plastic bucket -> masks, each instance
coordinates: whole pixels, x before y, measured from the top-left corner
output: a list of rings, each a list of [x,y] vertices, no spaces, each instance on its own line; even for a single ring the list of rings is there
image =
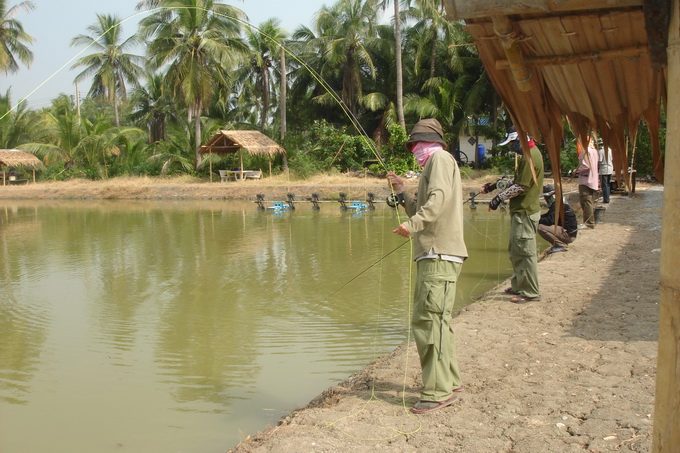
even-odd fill
[[[594,210],[595,223],[597,224],[604,223],[605,211],[606,213],[606,208],[601,206],[597,206]]]

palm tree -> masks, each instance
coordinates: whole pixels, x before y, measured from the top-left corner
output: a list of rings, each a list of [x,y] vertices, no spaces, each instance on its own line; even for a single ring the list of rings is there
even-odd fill
[[[422,96],[412,93],[405,95],[405,110],[420,117],[432,117],[437,119],[441,124],[444,131],[447,143],[451,143],[451,134],[454,134],[453,126],[460,111],[461,107],[460,98],[461,94],[455,82],[445,78],[432,78],[426,83],[427,94]]]
[[[375,29],[377,18],[378,0],[341,0],[331,7],[324,7],[317,13],[315,26],[316,33],[306,28],[298,29],[294,35],[295,39],[306,42],[306,50],[304,54],[308,62],[313,62],[310,66],[317,67],[320,75],[331,86],[339,84],[341,88],[340,99],[349,112],[355,116],[358,114],[360,100],[363,94],[363,80],[366,75],[374,79],[376,74],[373,59],[367,45],[375,38]],[[319,95],[319,100],[329,105],[335,101],[333,94]],[[315,65],[314,58],[318,60],[319,66]],[[315,57],[312,52],[318,52]]]
[[[150,74],[147,78],[147,85],[144,87],[140,86],[134,91],[131,97],[133,106],[133,111],[129,118],[136,124],[147,128],[149,136],[149,142],[152,143],[166,139],[166,128],[168,121],[172,121],[176,120],[177,106],[170,94],[162,74]]]
[[[6,0],[0,0],[0,70],[6,74],[11,72],[14,73],[19,70],[18,60],[27,66],[30,65],[33,59],[33,55],[26,45],[33,43],[33,38],[25,32],[21,23],[14,18],[20,10],[30,11],[35,9],[33,1],[23,1],[7,10]]]
[[[36,116],[34,112],[26,109],[25,104],[21,104],[11,111],[12,106],[9,89],[5,96],[0,96],[0,149],[13,149],[28,141],[29,133],[32,128],[32,124]]]
[[[246,94],[252,102],[254,98],[259,105],[259,128],[264,131],[266,126],[269,122],[270,108],[277,91],[277,81],[274,77],[279,71],[276,60],[280,53],[281,43],[287,36],[283,29],[281,28],[277,19],[269,19],[256,28],[246,28],[247,43],[250,49],[250,64],[243,66],[236,76],[244,88],[239,91],[242,97]]]
[[[394,9],[394,16],[393,16],[395,35],[395,55],[396,77],[396,108],[399,123],[405,131],[406,128],[403,104],[403,74],[402,51],[401,18],[399,3],[399,0],[392,0]],[[383,9],[389,4],[390,0],[382,0]]]
[[[201,115],[204,110],[209,109],[214,97],[215,93],[225,92],[232,84],[231,75],[239,63],[247,53],[247,47],[240,38],[241,22],[247,17],[240,9],[212,0],[149,0],[140,2],[141,6],[157,6],[162,8],[140,22],[140,34],[145,39],[150,39],[147,50],[151,67],[155,69],[167,67],[166,80],[174,95],[188,107],[188,117],[194,121],[195,154],[195,168],[199,169],[201,158],[199,151],[201,143]]]
[[[78,115],[75,105],[71,97],[62,94],[52,102],[52,107],[42,112],[38,128],[42,132],[38,142],[26,143],[20,147],[42,158],[45,165],[52,165],[63,162],[65,171],[79,167],[79,171],[94,170],[98,171],[99,175],[104,177],[108,174],[106,168],[110,159],[120,153],[119,145],[124,138],[129,140],[138,137],[144,132],[135,128],[120,128],[112,127],[109,121],[105,119],[90,121]]]
[[[89,35],[77,35],[71,42],[71,46],[80,45],[95,48],[94,52],[78,60],[72,67],[86,67],[83,71],[75,77],[75,82],[80,81],[89,76],[93,76],[93,80],[88,96],[96,97],[101,96],[107,98],[114,108],[115,125],[120,126],[117,97],[119,93],[121,98],[125,101],[127,93],[125,85],[126,80],[136,86],[138,78],[143,72],[142,66],[143,58],[139,56],[126,53],[129,48],[137,44],[138,40],[136,36],[132,36],[122,41],[122,27],[119,19],[115,16],[97,14],[97,23],[87,28]]]

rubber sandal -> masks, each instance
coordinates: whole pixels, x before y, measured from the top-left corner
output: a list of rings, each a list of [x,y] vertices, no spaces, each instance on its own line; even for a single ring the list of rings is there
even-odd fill
[[[509,287],[504,290],[504,292],[507,294],[517,295],[520,293],[518,292],[513,290],[512,287]]]
[[[460,385],[462,386],[457,387],[452,390],[454,392],[463,392],[465,390],[465,386],[464,385]]]
[[[540,300],[540,297],[528,297],[520,295],[516,297],[514,297],[510,300],[512,303],[521,304],[533,301],[536,301]]]
[[[433,401],[420,401],[415,405],[411,408],[411,412],[418,414],[423,414],[427,413],[449,406],[455,402],[459,398],[454,394],[448,399],[444,401],[439,402]]]

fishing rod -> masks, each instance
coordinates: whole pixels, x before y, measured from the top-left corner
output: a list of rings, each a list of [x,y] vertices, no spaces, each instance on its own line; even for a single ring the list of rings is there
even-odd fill
[[[369,270],[377,265],[383,260],[395,252],[406,244],[410,243],[410,239],[405,241],[389,252],[360,272],[333,292],[327,299],[330,299],[347,286],[360,277]]]
[[[470,192],[470,197],[462,203],[464,205],[469,202],[472,202],[471,207],[471,208],[475,209],[473,207],[475,204],[475,197],[479,195],[482,192]]]
[[[364,269],[348,281],[338,288],[323,301],[317,304],[309,310],[307,311],[307,315],[315,311],[323,302],[331,299],[338,293],[347,286],[356,280],[368,271],[377,265],[386,258],[398,250],[406,244],[410,243],[412,241],[410,239],[405,241],[387,253],[370,265]]]

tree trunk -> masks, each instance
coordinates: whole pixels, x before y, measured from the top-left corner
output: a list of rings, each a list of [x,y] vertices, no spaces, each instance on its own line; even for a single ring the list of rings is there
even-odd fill
[[[116,95],[114,90],[112,94],[112,99],[114,111],[114,119],[116,127],[120,127],[119,113],[118,108]]]
[[[201,163],[201,156],[200,152],[201,140],[201,120],[200,113],[202,109],[200,101],[199,101],[196,108],[194,120],[195,147],[195,169],[198,170]]]
[[[268,57],[265,56],[263,60],[263,66],[261,74],[262,84],[262,104],[260,124],[261,131],[264,132],[267,121],[268,112],[269,104],[269,74]]]
[[[431,55],[430,66],[430,78],[434,78],[436,69],[436,57],[437,35],[437,30],[435,25],[433,24],[431,29],[432,33]]]
[[[401,27],[399,5],[399,0],[393,0],[394,6],[395,30],[395,45],[396,87],[397,114],[399,123],[404,130],[406,130],[403,105],[403,82],[402,59],[402,50]]]
[[[281,76],[280,99],[281,132],[281,141],[285,138],[287,131],[286,115],[287,79],[286,68],[285,41],[282,39],[281,46],[281,57],[280,66]],[[286,154],[282,154],[282,168],[283,172],[288,172],[288,163]]]

